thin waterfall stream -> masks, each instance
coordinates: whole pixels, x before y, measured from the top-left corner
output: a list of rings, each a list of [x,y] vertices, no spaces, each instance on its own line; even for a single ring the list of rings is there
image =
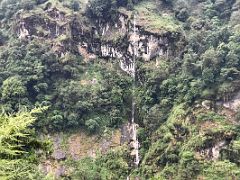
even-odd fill
[[[131,155],[133,157],[134,157],[133,163],[135,168],[137,168],[138,167],[140,162],[139,149],[140,145],[138,140],[137,131],[138,125],[136,122],[136,101],[135,97],[136,93],[135,92],[137,84],[136,75],[136,59],[138,51],[138,43],[137,39],[138,39],[136,24],[136,18],[134,14],[133,19],[133,32],[131,35],[131,39],[130,44],[132,48],[132,58],[127,60],[130,60],[128,61],[120,61],[120,65],[121,69],[131,75],[132,79],[133,79],[132,86],[132,98],[131,117],[128,125],[129,131],[130,147],[132,148]],[[130,180],[131,176],[130,174],[127,178],[127,180]]]
[[[134,25],[133,40],[133,49],[132,70],[133,83],[132,88],[132,112],[131,117],[132,115],[131,121],[132,137],[134,152],[135,157],[134,162],[135,165],[138,166],[140,161],[139,154],[139,144],[137,134],[137,125],[135,121],[135,117],[136,105],[135,98],[136,80],[136,52],[137,54],[136,43],[137,43],[136,40],[136,19],[134,14],[133,27]]]

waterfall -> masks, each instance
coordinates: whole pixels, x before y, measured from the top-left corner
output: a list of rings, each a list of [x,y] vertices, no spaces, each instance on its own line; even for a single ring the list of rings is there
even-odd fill
[[[132,115],[131,121],[132,137],[133,145],[135,158],[134,163],[137,167],[139,164],[140,159],[139,156],[139,144],[137,134],[137,124],[135,122],[135,116],[136,104],[134,96],[135,96],[136,80],[136,55],[137,51],[136,46],[136,23],[135,14],[134,17],[134,23],[133,21],[134,28],[133,37],[134,35],[133,42],[133,51],[132,68],[133,85],[132,90]]]
[[[127,68],[129,72],[133,79],[132,88],[132,102],[131,117],[130,126],[132,138],[131,136],[131,147],[133,147],[133,150],[131,154],[132,155],[134,156],[134,163],[135,167],[138,167],[139,165],[140,160],[139,153],[139,143],[137,135],[137,129],[138,125],[135,122],[135,117],[136,105],[135,98],[136,80],[136,58],[137,52],[136,43],[136,21],[135,16],[134,14],[133,28],[134,26],[133,37],[132,45],[133,47],[133,54],[132,58],[131,63]],[[131,176],[130,174],[127,178],[127,180],[130,180]],[[124,64],[121,62],[122,69],[124,69]],[[136,179],[138,179],[137,176]]]

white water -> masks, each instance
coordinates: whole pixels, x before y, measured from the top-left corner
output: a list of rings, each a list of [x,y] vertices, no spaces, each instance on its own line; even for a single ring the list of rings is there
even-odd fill
[[[138,166],[140,161],[139,154],[139,144],[137,134],[137,124],[135,122],[135,112],[136,108],[135,97],[134,99],[135,94],[136,78],[136,43],[135,39],[136,33],[136,20],[134,15],[134,29],[133,51],[132,69],[133,84],[132,103],[132,117],[131,121],[132,135],[133,145],[135,158],[134,163],[137,167]]]

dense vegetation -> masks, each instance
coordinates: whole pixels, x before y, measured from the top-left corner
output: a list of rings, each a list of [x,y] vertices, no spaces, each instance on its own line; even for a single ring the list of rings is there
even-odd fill
[[[36,119],[36,116],[40,114],[44,109],[35,109],[30,112],[23,111],[14,115],[10,115],[2,114],[0,117],[0,138],[1,136],[0,143],[0,158],[1,156],[0,165],[0,178],[3,179],[44,179],[44,175],[39,171],[37,170],[40,154],[38,155],[33,152],[37,149],[42,149],[47,150],[48,145],[47,142],[41,142],[41,139],[37,140],[36,135],[34,129],[30,128],[33,124]]]
[[[223,114],[224,108],[219,106],[217,102],[225,102],[232,98],[239,90],[240,70],[240,21],[238,17],[240,13],[240,0],[160,0],[156,1],[140,0],[91,0],[87,6],[82,0],[0,0],[0,107],[2,111],[0,118],[0,178],[11,179],[43,179],[43,174],[37,170],[42,155],[36,155],[37,150],[41,149],[45,152],[49,151],[48,143],[41,143],[36,134],[64,131],[83,128],[92,134],[101,134],[105,129],[117,128],[130,119],[132,92],[132,78],[120,70],[117,62],[113,59],[87,58],[78,51],[67,28],[67,33],[63,35],[52,34],[39,27],[36,33],[40,38],[21,39],[18,35],[18,17],[35,18],[34,22],[42,22],[42,19],[47,19],[53,24],[63,23],[50,17],[44,13],[48,6],[52,5],[64,12],[66,16],[64,21],[71,24],[74,19],[79,18],[91,25],[84,24],[86,29],[92,29],[96,20],[103,22],[114,22],[119,10],[137,13],[146,21],[144,29],[150,30],[162,30],[176,32],[184,37],[184,45],[178,44],[182,48],[179,54],[157,59],[159,63],[157,67],[153,61],[146,62],[142,59],[137,59],[137,86],[134,93],[137,104],[137,118],[139,126],[138,134],[140,143],[141,162],[139,168],[134,168],[129,161],[128,148],[123,147],[103,155],[99,155],[96,159],[88,158],[77,161],[69,160],[65,162],[66,166],[76,168],[68,176],[73,179],[125,179],[129,174],[146,179],[226,179],[230,177],[234,179],[240,178],[239,161],[240,149],[239,112],[228,114]],[[217,159],[207,153],[210,148],[218,146],[222,141],[225,145],[220,151]],[[49,107],[40,113],[30,109],[45,106]],[[65,46],[61,53],[57,52],[54,45]],[[202,107],[202,102],[208,103],[208,108]]]

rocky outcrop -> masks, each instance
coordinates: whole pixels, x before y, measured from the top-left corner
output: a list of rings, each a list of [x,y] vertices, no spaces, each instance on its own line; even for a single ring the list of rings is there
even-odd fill
[[[223,101],[223,105],[222,103],[223,107],[230,109],[236,112],[239,108],[240,106],[240,92],[238,92],[230,101],[224,102]]]
[[[102,137],[95,135],[87,135],[87,133],[81,132],[72,133],[71,135],[67,136],[66,134],[60,133],[57,134],[44,136],[42,134],[41,138],[44,142],[47,138],[47,140],[51,140],[52,144],[52,151],[51,155],[43,159],[39,167],[45,174],[50,174],[54,175],[57,179],[61,177],[66,175],[71,170],[64,165],[63,165],[66,159],[77,160],[75,161],[88,157],[96,158],[97,153],[104,154],[108,153],[111,150],[117,148],[121,145],[120,141],[121,135],[121,130],[116,130],[111,132],[106,136]]]
[[[213,102],[209,100],[206,100],[202,101],[202,107],[208,110],[212,109],[213,105]]]
[[[216,161],[220,158],[220,154],[221,150],[225,148],[227,146],[227,142],[224,140],[217,142],[216,144],[211,147],[206,149],[202,149],[200,153],[203,158],[204,156],[204,160],[205,159]]]
[[[72,36],[75,42],[78,42],[81,46],[86,48],[90,52],[95,54],[103,58],[112,58],[119,59],[120,66],[124,71],[131,72],[132,70],[132,58],[134,52],[137,58],[141,58],[147,61],[151,60],[157,57],[165,57],[174,56],[180,52],[179,48],[177,44],[178,42],[183,40],[181,33],[171,32],[167,32],[163,34],[156,34],[146,31],[143,27],[136,25],[135,33],[134,35],[133,20],[129,17],[120,13],[115,23],[110,22],[106,23],[96,22],[91,30],[85,28],[85,25],[76,19],[73,22],[71,27],[72,31]]]
[[[121,131],[121,145],[127,144],[131,153],[130,154],[132,158],[132,161],[131,161],[134,166],[138,166],[140,160],[139,153],[140,144],[137,138],[137,132],[138,124],[134,123],[127,123],[123,125],[122,124]]]
[[[67,174],[67,170],[65,166],[61,165],[59,162],[51,160],[47,160],[41,164],[40,165],[39,167],[42,172],[47,175],[48,174],[55,175],[53,176],[57,179],[59,179]]]
[[[29,34],[29,32],[27,28],[25,26],[25,22],[21,22],[20,25],[18,35],[19,38],[22,39],[28,38]]]
[[[51,39],[53,43],[53,49],[60,57],[73,49],[75,53],[81,54],[84,48],[87,53],[103,58],[113,58],[118,60],[122,69],[130,74],[132,70],[132,57],[135,52],[136,57],[148,61],[158,57],[162,57],[166,58],[180,54],[180,49],[184,49],[178,42],[184,42],[184,38],[180,32],[173,32],[155,33],[146,31],[145,29],[136,22],[135,34],[134,35],[133,20],[128,15],[119,13],[114,22],[102,22],[100,21],[92,22],[88,19],[86,17],[77,15],[67,16],[64,12],[60,11],[56,8],[49,8],[44,11],[44,17],[40,14],[35,14],[24,16],[19,15],[16,27],[16,33],[20,39],[30,39],[34,38],[43,39]]]
[[[41,17],[41,15],[30,15],[32,16],[25,17],[21,17],[18,23],[17,28],[17,33],[18,37],[22,39],[25,38],[50,38],[48,39],[58,38],[60,35],[67,34],[67,31],[68,23],[63,23],[61,19],[57,20],[54,17],[53,19]]]
[[[54,145],[53,149],[52,158],[56,160],[65,160],[66,158],[66,153],[61,146],[62,142],[61,136],[58,136],[57,134],[57,136],[53,138],[53,147]]]

